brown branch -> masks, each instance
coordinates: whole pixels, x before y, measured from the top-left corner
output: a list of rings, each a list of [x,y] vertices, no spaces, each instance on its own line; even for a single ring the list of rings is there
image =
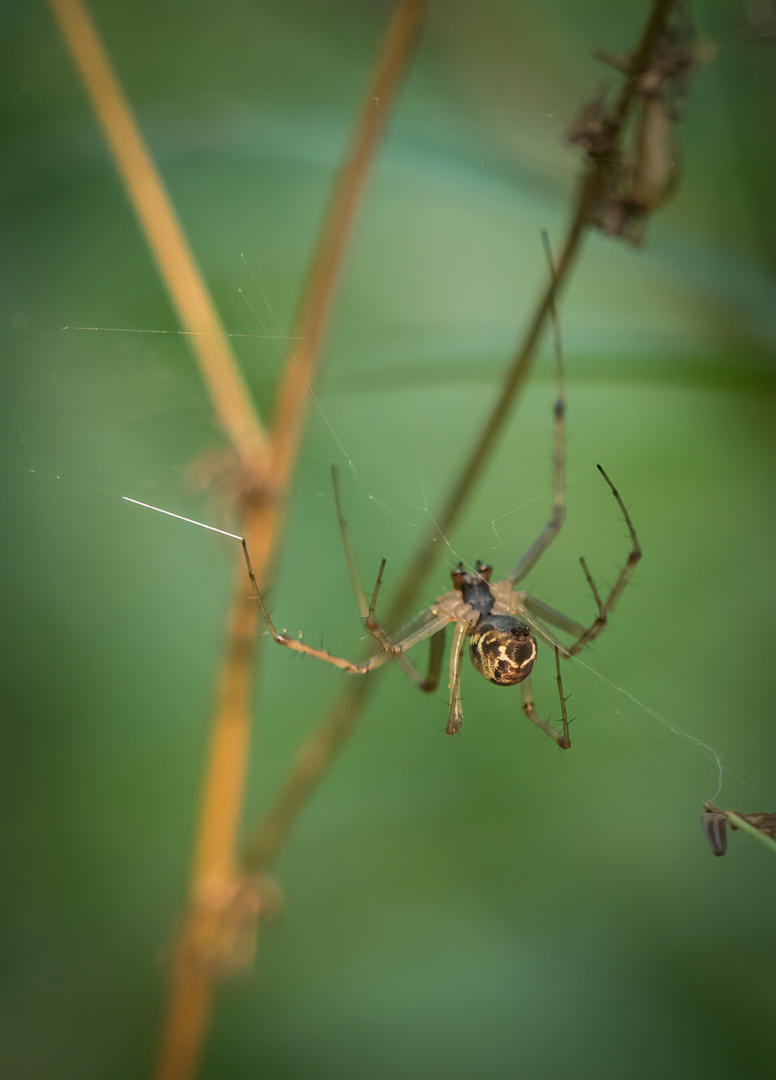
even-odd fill
[[[553,278],[543,292],[527,330],[479,436],[456,481],[435,518],[437,524],[422,544],[401,582],[386,621],[393,624],[407,615],[421,584],[438,558],[439,538],[453,527],[482,471],[529,374],[537,343],[571,270],[605,179],[605,161],[591,160],[582,181],[572,217]],[[291,831],[308,798],[322,778],[334,753],[357,725],[360,713],[381,672],[377,671],[344,686],[324,723],[308,738],[299,751],[290,772],[272,806],[247,843],[243,862],[252,871],[262,871],[273,863]],[[617,101],[612,139],[616,143],[637,92],[638,77],[647,69],[651,53],[663,32],[674,0],[656,0]]]
[[[239,458],[244,473],[260,488],[268,475],[270,449],[267,436],[258,417],[207,288],[160,177],[142,137],[96,29],[81,0],[50,0],[51,6],[92,103],[93,108],[144,235],[156,261],[164,283],[193,348],[219,420]]]

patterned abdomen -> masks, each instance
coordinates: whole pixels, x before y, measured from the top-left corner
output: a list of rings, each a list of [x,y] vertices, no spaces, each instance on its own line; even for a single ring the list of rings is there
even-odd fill
[[[511,616],[491,614],[481,619],[470,635],[470,654],[473,665],[486,679],[498,685],[510,686],[518,684],[530,674],[537,656],[537,642],[529,627]]]

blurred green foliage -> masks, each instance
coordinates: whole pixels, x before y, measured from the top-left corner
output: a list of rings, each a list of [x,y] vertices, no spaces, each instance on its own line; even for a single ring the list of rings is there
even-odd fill
[[[771,664],[774,584],[774,41],[751,24],[750,7],[710,1],[693,5],[700,32],[717,54],[696,72],[685,111],[682,189],[653,225],[643,253],[595,236],[588,242],[561,310],[568,371],[569,513],[564,533],[531,578],[534,593],[580,618],[591,609],[576,559],[584,551],[598,580],[611,581],[628,542],[595,463],[601,460],[625,496],[644,545],[644,561],[608,632],[565,673],[574,747],[563,755],[521,716],[518,697],[465,673],[463,734],[445,737],[445,692],[426,700],[390,670],[356,734],[313,799],[278,868],[285,914],[261,936],[255,973],[223,989],[201,1076],[296,1078],[772,1077],[774,1064],[774,862],[754,841],[735,833],[725,860],[713,859],[698,825],[701,805],[718,787],[712,745],[723,764],[722,807],[776,810]],[[123,493],[229,528],[224,503],[191,490],[191,463],[223,447],[206,394],[46,7],[8,3],[2,11],[2,467],[4,523],[3,986],[0,1072],[13,1080],[146,1076],[153,1057],[163,999],[167,943],[183,907],[234,551],[227,541],[121,503]],[[647,5],[486,2],[434,4],[417,62],[403,93],[361,219],[301,460],[272,606],[279,624],[343,654],[357,654],[361,633],[337,534],[328,466],[338,462],[355,545],[368,582],[385,554],[388,594],[470,444],[537,296],[544,271],[539,229],[560,237],[580,165],[562,137],[579,104],[611,76],[589,57],[596,45],[623,52],[636,40]],[[270,416],[290,319],[320,216],[390,6],[384,2],[102,3],[91,8],[220,307],[263,415]],[[499,575],[538,533],[550,506],[552,360],[546,351],[445,560],[491,558]],[[268,645],[263,655],[246,822],[255,821],[345,675]],[[547,653],[535,681],[540,709],[558,711]],[[444,564],[428,587],[428,599],[446,587]]]

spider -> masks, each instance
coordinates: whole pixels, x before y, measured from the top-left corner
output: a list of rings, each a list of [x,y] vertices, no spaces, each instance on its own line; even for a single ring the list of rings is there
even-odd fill
[[[597,466],[618,504],[630,535],[632,548],[606,598],[602,599],[583,557],[579,561],[598,610],[595,618],[587,627],[517,587],[535,566],[557,536],[565,518],[565,403],[561,357],[556,335],[558,378],[558,397],[554,407],[553,514],[541,533],[503,579],[491,583],[492,566],[478,562],[470,572],[460,562],[451,572],[453,589],[436,598],[431,605],[397,635],[387,635],[374,615],[385,564],[381,563],[371,603],[364,596],[343,513],[335,469],[333,473],[336,509],[346,558],[366,629],[380,645],[380,650],[362,664],[351,662],[276,629],[255,579],[244,540],[243,548],[254,593],[269,632],[278,644],[317,658],[352,674],[365,674],[393,659],[423,692],[434,692],[439,682],[447,624],[455,624],[449,662],[450,708],[446,732],[453,735],[460,730],[463,718],[460,688],[462,660],[467,641],[473,667],[496,686],[521,685],[523,711],[529,720],[548,735],[562,749],[570,748],[569,727],[560,674],[560,657],[575,656],[603,631],[642,554],[633,524],[621,497],[601,465]],[[539,636],[554,649],[562,719],[562,732],[540,717],[535,706],[530,677],[537,658]],[[428,673],[424,678],[405,654],[428,638],[430,642]],[[572,637],[571,645],[564,645],[550,626]]]

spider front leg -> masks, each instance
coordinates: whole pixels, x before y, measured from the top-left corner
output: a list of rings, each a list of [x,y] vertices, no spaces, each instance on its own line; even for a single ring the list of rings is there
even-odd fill
[[[419,687],[423,693],[433,693],[437,689],[441,672],[446,633],[446,627],[443,628],[432,636],[430,640],[429,658],[426,679],[418,682]]]
[[[361,583],[361,577],[343,508],[339,485],[339,474],[336,465],[331,470],[336,510],[342,544],[354,594],[366,629],[376,640],[382,651],[390,655],[422,692],[430,693],[436,690],[439,680],[447,619],[438,620],[434,615],[430,629],[428,624],[434,614],[429,609],[398,642],[392,642],[375,616],[376,606],[386,562],[382,560],[371,600],[368,604]],[[408,649],[425,637],[431,637],[428,672],[425,679],[405,654]],[[419,633],[412,632],[419,629]]]
[[[565,390],[563,358],[559,323],[553,294],[550,301],[549,309],[554,341],[557,377],[557,396],[553,411],[553,507],[552,516],[536,539],[507,576],[505,580],[514,586],[526,577],[558,535],[565,520],[565,447],[566,437],[565,414]],[[547,236],[544,232],[542,236],[551,275],[554,283],[555,271]]]
[[[560,669],[560,660],[559,649],[555,646],[556,679],[558,686],[561,708],[563,732],[559,732],[548,722],[539,717],[536,710],[532,689],[530,675],[521,683],[522,705],[525,714],[529,720],[547,734],[562,749],[570,749],[569,723],[566,708],[566,701],[563,691]]]
[[[435,690],[438,679],[443,643],[443,632],[450,619],[448,615],[439,615],[430,608],[421,618],[421,624],[413,629],[399,641],[392,642],[375,621],[370,631],[382,645],[382,650],[363,663],[356,663],[310,645],[299,639],[277,630],[267,608],[254,576],[244,540],[243,547],[254,594],[266,625],[275,642],[303,654],[312,656],[350,673],[362,675],[379,667],[390,659],[399,662],[411,679],[423,690]],[[442,639],[438,644],[432,641],[431,662],[428,676],[425,680],[403,654],[419,642],[439,635]]]
[[[265,623],[270,634],[277,643],[300,653],[312,656],[331,664],[342,670],[355,674],[364,674],[380,666],[393,656],[392,652],[388,651],[379,652],[365,662],[358,664],[330,653],[325,650],[311,646],[299,639],[277,630],[272,620],[257,584],[251,567],[249,571],[255,596]],[[250,563],[246,552],[246,557],[250,568]]]

